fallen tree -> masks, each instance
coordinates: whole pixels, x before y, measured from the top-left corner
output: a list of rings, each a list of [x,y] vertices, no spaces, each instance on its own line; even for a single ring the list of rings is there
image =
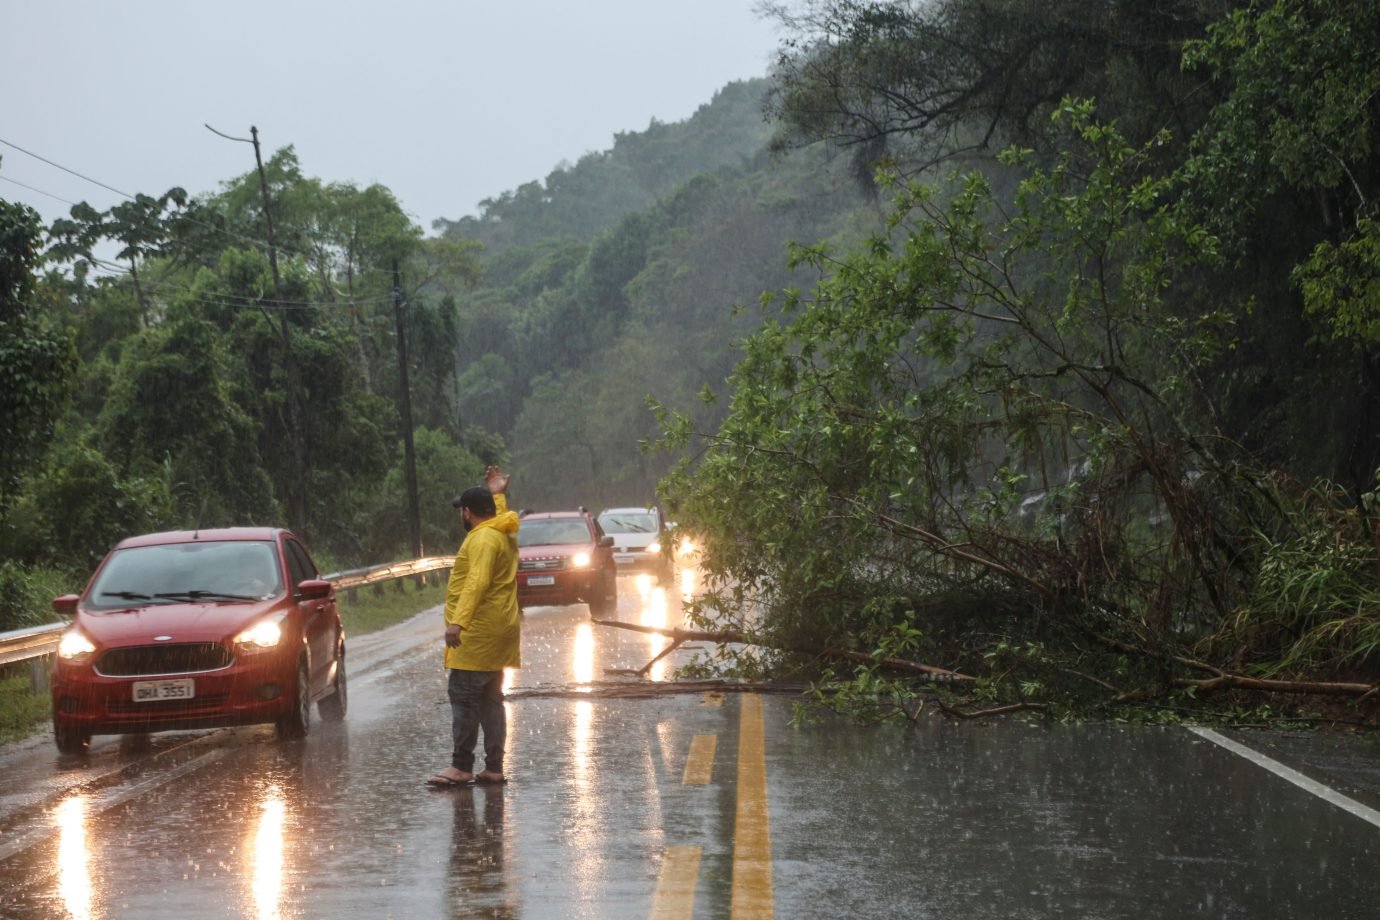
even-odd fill
[[[786,645],[774,643],[738,630],[709,631],[654,627],[614,620],[595,619],[593,624],[668,637],[672,643],[636,672],[643,677],[657,661],[676,650],[685,642],[700,641],[722,644],[756,645],[777,650],[875,665],[888,669],[918,674],[924,679],[937,683],[975,681],[974,677],[957,671],[899,658],[875,655],[832,647],[817,648],[797,643]]]
[[[603,698],[638,699],[672,694],[715,693],[773,693],[801,695],[807,691],[808,685],[796,682],[764,681],[739,681],[720,679],[654,682],[602,681],[574,688],[567,686],[520,689],[505,694],[505,699],[548,698],[580,699]]]

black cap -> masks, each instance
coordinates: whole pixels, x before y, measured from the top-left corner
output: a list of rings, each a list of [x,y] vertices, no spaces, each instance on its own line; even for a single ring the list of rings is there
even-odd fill
[[[477,515],[484,517],[490,517],[496,514],[496,506],[492,495],[485,486],[472,486],[453,499],[452,505],[455,509],[467,508]]]

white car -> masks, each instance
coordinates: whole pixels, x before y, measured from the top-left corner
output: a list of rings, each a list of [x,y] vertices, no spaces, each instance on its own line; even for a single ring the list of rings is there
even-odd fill
[[[662,551],[667,534],[666,522],[657,507],[623,507],[606,509],[597,516],[603,532],[614,539],[614,560],[619,572],[642,571],[653,573],[661,579],[672,575],[670,557]]]

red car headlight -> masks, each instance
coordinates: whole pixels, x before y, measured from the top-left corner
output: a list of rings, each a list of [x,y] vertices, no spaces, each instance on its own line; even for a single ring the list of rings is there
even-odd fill
[[[274,648],[281,642],[283,634],[279,619],[275,618],[260,621],[242,632],[236,637],[235,642],[236,647],[250,652]]]
[[[591,557],[589,553],[585,552],[577,552],[570,557],[571,564],[573,568],[585,568],[589,566],[591,561]]]
[[[76,629],[71,629],[62,634],[57,651],[58,657],[66,661],[75,662],[82,662],[89,658],[95,651],[96,647],[83,633]]]

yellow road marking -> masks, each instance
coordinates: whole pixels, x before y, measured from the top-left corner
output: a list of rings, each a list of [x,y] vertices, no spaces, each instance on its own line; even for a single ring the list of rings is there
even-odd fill
[[[683,774],[683,785],[705,785],[711,782],[718,736],[711,734],[693,736]]]
[[[762,704],[759,695],[743,694],[740,716],[739,750],[731,906],[731,920],[771,920],[774,915]]]
[[[702,848],[695,846],[673,846],[666,849],[651,914],[652,920],[679,920],[692,917],[695,891]]]

